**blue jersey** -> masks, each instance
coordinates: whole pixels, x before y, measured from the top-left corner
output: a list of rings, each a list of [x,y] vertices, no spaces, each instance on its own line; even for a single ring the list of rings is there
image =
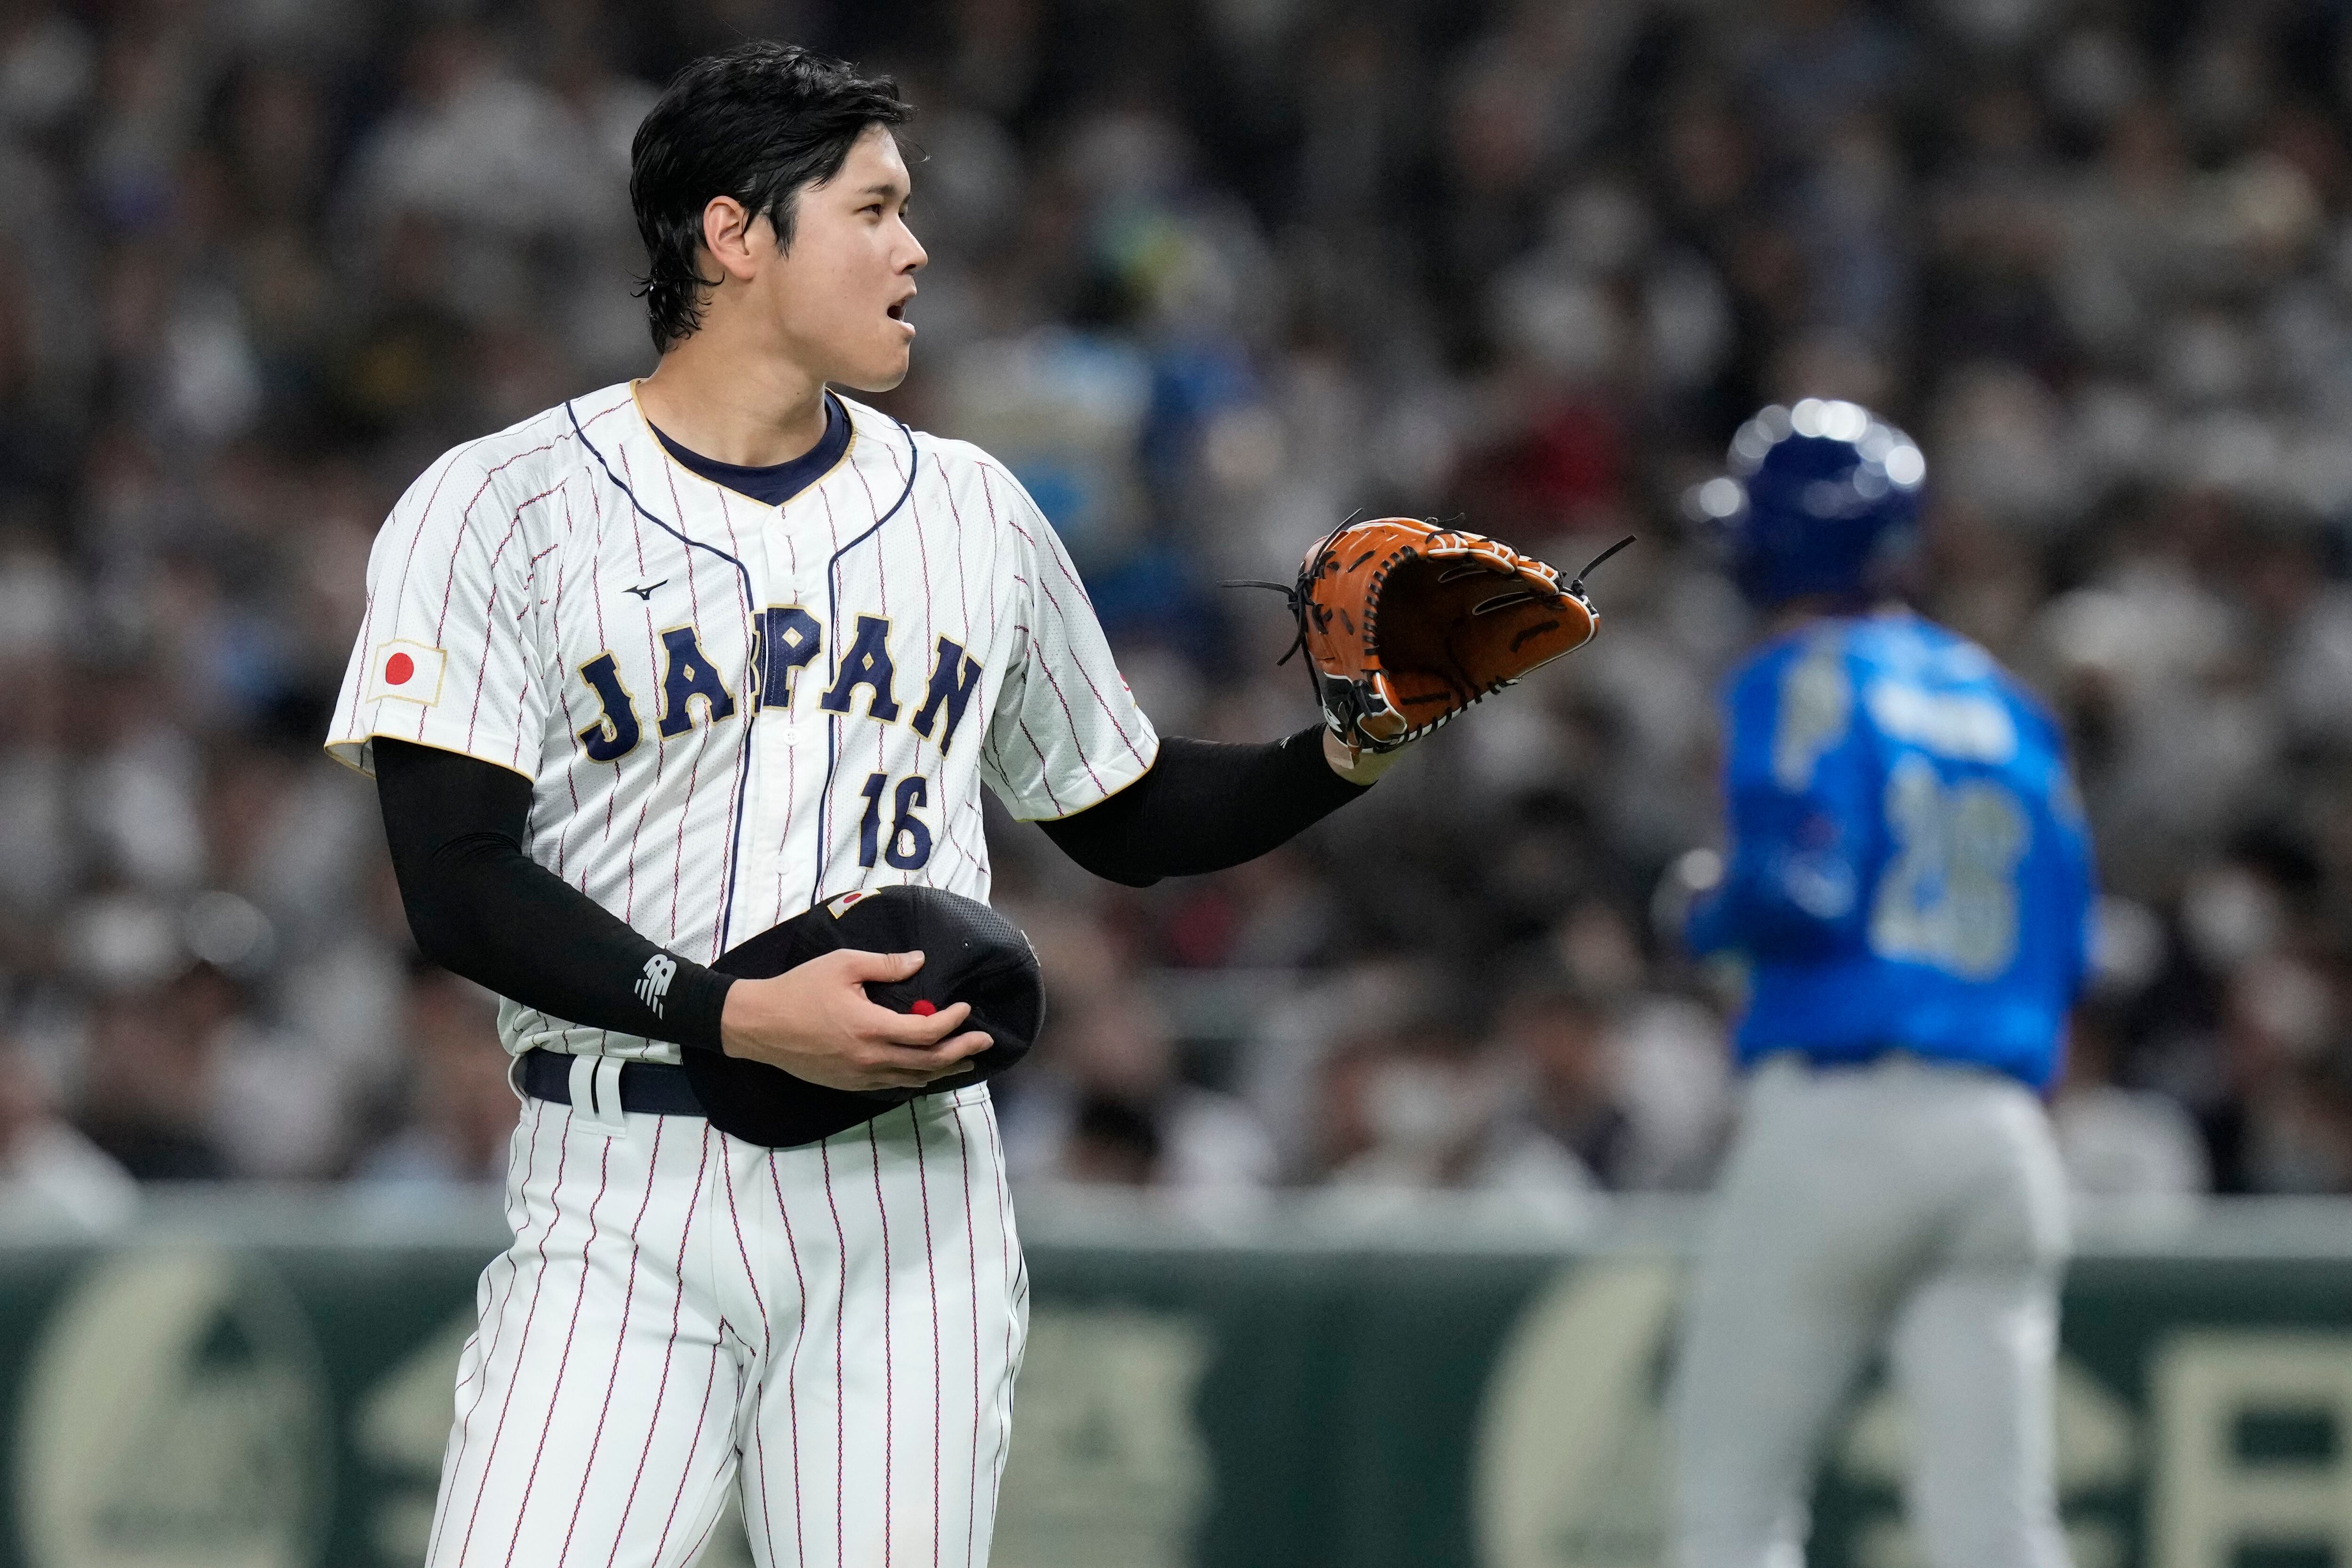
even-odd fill
[[[1722,884],[1692,911],[1688,934],[1693,951],[1740,950],[1753,962],[1753,997],[1736,1040],[1742,1066],[1787,1048],[1823,1062],[1863,1060],[1893,1047],[2009,1073],[2039,1089],[2055,1076],[2065,1015],[2085,973],[2092,885],[2088,836],[2055,722],[1987,653],[1965,639],[1909,614],[1817,621],[1758,650],[1735,672],[1730,684],[1727,793],[1733,846]]]

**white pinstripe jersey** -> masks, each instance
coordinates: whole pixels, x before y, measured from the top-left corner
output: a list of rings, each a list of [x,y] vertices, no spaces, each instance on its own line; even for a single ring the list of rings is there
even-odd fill
[[[445,455],[399,500],[371,552],[367,610],[339,701],[327,749],[365,773],[379,734],[463,753],[522,773],[535,787],[525,847],[533,858],[672,952],[700,962],[818,902],[857,889],[918,881],[984,900],[991,887],[979,790],[984,781],[1021,819],[1056,818],[1093,805],[1138,779],[1155,760],[1159,740],[1128,691],[1064,547],[1017,480],[976,447],[917,432],[850,400],[851,444],[837,466],[777,509],[705,480],[668,457],[624,384],[582,397]],[[676,1061],[676,1046],[572,1025],[508,1001],[500,1014],[508,1050],[536,1047]]]

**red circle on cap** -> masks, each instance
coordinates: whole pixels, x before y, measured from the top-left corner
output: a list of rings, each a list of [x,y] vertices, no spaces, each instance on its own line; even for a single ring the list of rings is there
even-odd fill
[[[936,1013],[937,1009],[935,1005],[928,999],[919,999],[911,1005],[910,1010],[914,1015],[928,1016]]]
[[[415,665],[411,657],[404,652],[395,652],[389,658],[384,668],[384,678],[387,684],[399,685],[406,683],[415,674]]]

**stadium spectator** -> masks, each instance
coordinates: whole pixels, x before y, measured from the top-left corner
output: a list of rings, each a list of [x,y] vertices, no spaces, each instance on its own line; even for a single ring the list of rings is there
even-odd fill
[[[350,1168],[404,1057],[394,1026],[406,960],[369,789],[316,755],[373,531],[399,486],[446,446],[647,364],[623,183],[630,129],[667,72],[711,42],[771,26],[903,75],[919,107],[916,224],[930,245],[915,370],[891,411],[1003,453],[1068,536],[1139,697],[1168,730],[1258,737],[1306,721],[1279,603],[1214,584],[1288,574],[1305,543],[1349,511],[1454,512],[1573,567],[1626,531],[1643,538],[1594,584],[1608,626],[1596,646],[1433,740],[1360,806],[1265,866],[1133,894],[1074,878],[1037,833],[994,818],[998,883],[1031,922],[1093,932],[1046,955],[1062,1022],[1118,1039],[1094,992],[1139,997],[1172,965],[1179,1016],[1129,1019],[1154,1091],[1045,1118],[1038,1160],[1098,1173],[1180,1183],[1187,1162],[1161,1109],[1184,1086],[1245,1103],[1282,1173],[1458,1183],[1475,1129],[1543,1113],[1454,1016],[1446,1047],[1360,1027],[1347,994],[1407,950],[1474,994],[1500,984],[1502,956],[1549,942],[1598,1000],[1634,1157],[1597,1155],[1611,1183],[1685,1186],[1702,1179],[1724,1113],[1715,993],[1628,918],[1715,816],[1710,687],[1748,633],[1696,502],[1734,423],[1767,397],[1857,396],[1923,435],[1932,500],[1929,607],[2034,678],[2073,735],[2109,890],[2136,900],[2167,940],[2082,1070],[2078,1107],[2180,1108],[2219,1188],[2352,1189],[2340,1085],[2352,890],[2352,29],[2307,7],[1617,4],[1254,7],[1150,0],[1058,27],[1052,6],[961,6],[943,30],[911,6],[491,0],[457,6],[30,3],[0,23],[0,949],[10,1008],[56,1044],[73,1110],[139,1173],[323,1176]],[[210,931],[226,998],[91,966],[86,936],[133,904],[151,928]],[[1033,1110],[1065,1092],[1042,1054]],[[2168,1183],[2185,1159],[2119,1162]]]
[[[1034,1064],[1025,1064],[1024,1082],[1008,1095],[1003,1116],[1008,1172],[1017,1179],[1162,1187],[1183,1196],[1209,1200],[1245,1196],[1271,1184],[1276,1173],[1275,1146],[1245,1105],[1228,1094],[1181,1081],[1167,1020],[1148,996],[1129,992],[1102,994],[1049,1019]]]
[[[76,1122],[92,1143],[141,1181],[217,1180],[234,1173],[234,1165],[205,1123],[213,1102],[219,1038],[227,1012],[215,979],[193,974],[174,984],[128,990],[104,998],[94,1007],[80,1078]]]
[[[2212,1185],[2209,1160],[2196,1124],[2176,1100],[2157,1091],[2126,1088],[2115,1081],[2114,1021],[2092,1006],[2078,1012],[2068,1041],[2064,1075],[2053,1098],[2053,1125],[2072,1191],[2093,1199],[2174,1199],[2204,1194]]]
[[[1516,984],[1503,1002],[1488,1048],[1500,1058],[1516,1080],[1508,1104],[1486,1131],[1464,1174],[1466,1184],[1479,1187],[1618,1188],[1628,1184],[1635,1129],[1620,1098],[1616,1065],[1609,1050],[1607,1009],[1570,982],[1538,978]]]
[[[516,1123],[518,1097],[507,1081],[505,1054],[497,1048],[497,1000],[476,984],[418,959],[408,982],[404,1028],[408,1064],[398,1124],[361,1155],[352,1173],[362,1179],[408,1184],[498,1184],[506,1174],[509,1139]]]
[[[54,1095],[43,1071],[18,1040],[0,1037],[0,1199],[11,1224],[34,1228],[52,1225],[89,1231],[111,1230],[132,1219],[139,1206],[139,1189],[131,1173],[57,1112]]]

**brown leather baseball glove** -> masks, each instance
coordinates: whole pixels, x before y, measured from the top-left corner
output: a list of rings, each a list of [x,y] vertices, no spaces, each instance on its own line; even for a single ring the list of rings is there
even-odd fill
[[[1612,547],[1566,584],[1558,570],[1486,536],[1414,519],[1387,518],[1346,523],[1308,550],[1295,586],[1283,586],[1298,618],[1299,636],[1290,653],[1304,647],[1326,723],[1343,743],[1359,751],[1391,752],[1433,731],[1464,710],[1589,641],[1599,626],[1599,614],[1584,593],[1583,577],[1631,540]]]

